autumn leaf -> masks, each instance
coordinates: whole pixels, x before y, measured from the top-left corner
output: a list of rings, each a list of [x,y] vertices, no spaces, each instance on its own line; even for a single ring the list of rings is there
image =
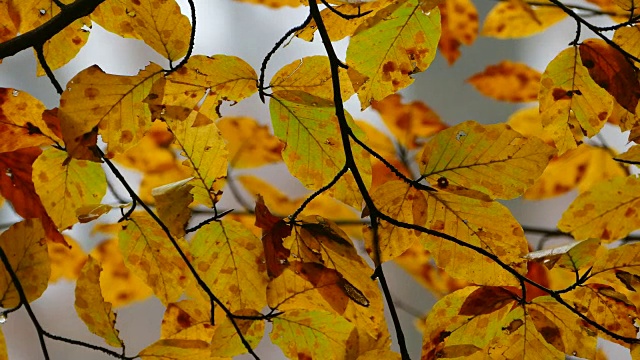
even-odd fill
[[[45,107],[40,101],[27,93],[16,89],[6,88],[0,88],[0,105],[2,110],[0,116],[0,152],[11,152],[19,149],[38,146],[51,145],[60,141],[56,134],[50,129],[42,118]]]
[[[437,4],[423,3],[416,0],[391,4],[361,25],[351,38],[347,50],[347,63],[349,67],[347,71],[358,94],[362,109],[367,108],[373,100],[381,100],[393,93],[410,85],[414,80],[411,75],[426,70],[435,57],[436,50],[441,31],[440,24],[440,14],[438,8],[430,8]],[[370,49],[379,49],[374,53]]]
[[[91,332],[103,338],[108,345],[115,347],[123,347],[124,343],[119,337],[119,331],[115,328],[116,314],[112,312],[112,304],[104,301],[99,280],[102,269],[99,263],[89,255],[88,259],[82,269],[78,278],[75,291],[75,308],[78,315],[84,322]]]
[[[36,219],[26,219],[11,226],[5,231],[0,234],[0,247],[8,260],[12,270],[18,278],[27,301],[31,302],[39,298],[47,287],[51,270],[47,249],[47,237],[40,221]],[[7,269],[3,266],[0,275],[0,307],[8,309],[22,305],[15,285]]]
[[[136,144],[151,125],[151,114],[146,104],[142,102],[150,92],[152,83],[163,76],[161,66],[152,63],[136,75],[132,76],[124,76],[107,74],[97,65],[92,66],[80,72],[71,79],[61,97],[58,114],[61,120],[61,125],[63,136],[68,152],[73,156],[86,146],[86,138],[94,132],[96,127],[102,136],[102,140],[108,144],[106,154],[111,158],[117,153],[123,152]]]
[[[484,95],[497,100],[512,102],[517,102],[536,101],[538,98],[539,86],[541,75],[539,72],[525,64],[508,61],[503,61],[498,64],[488,66],[483,72],[475,74],[466,80]]]
[[[580,56],[583,64],[588,71],[592,79],[601,87],[611,94],[622,107],[630,112],[635,113],[640,97],[640,83],[636,74],[635,70],[623,54],[600,39],[587,39],[579,45]]]
[[[352,346],[349,340],[355,326],[342,317],[329,312],[317,310],[309,311],[300,309],[289,311],[273,319],[273,328],[270,334],[271,340],[290,358],[330,358],[335,359],[351,357],[355,355],[351,352]]]
[[[539,21],[536,21],[524,7],[516,5],[513,1],[498,2],[491,10],[486,18],[481,31],[482,35],[503,39],[527,37],[543,31],[568,16],[562,9],[554,6],[540,6],[533,9],[535,15]]]
[[[640,146],[636,145],[635,145],[631,147],[625,152],[616,156],[615,160],[620,162],[623,163],[631,163],[635,165],[640,165]]]
[[[372,108],[379,113],[384,123],[389,129],[400,145],[410,150],[418,148],[423,144],[424,138],[427,138],[448,127],[433,110],[423,103],[418,101],[414,101],[403,105],[401,96],[397,94],[393,94],[380,101],[376,101],[372,102]]]
[[[590,77],[588,70],[583,64],[579,53],[573,46],[559,53],[549,64],[542,77],[539,96],[543,127],[552,134],[557,149],[560,155],[582,143],[583,136],[591,137],[598,133],[611,113],[614,99]],[[575,122],[571,119],[575,115]]]
[[[600,241],[597,239],[590,239],[581,242],[577,242],[562,246],[528,253],[524,258],[543,264],[547,269],[551,269],[556,266],[576,272],[593,263],[597,251],[600,247]]]
[[[290,7],[297,7],[302,4],[300,0],[235,0],[237,1],[254,4],[258,4],[266,6],[272,8],[279,8],[287,6]]]
[[[180,237],[184,237],[186,227],[191,216],[191,212],[189,206],[193,200],[193,196],[190,192],[194,186],[189,183],[193,178],[187,178],[187,179],[160,187],[156,188],[152,191],[157,209],[158,215],[174,236]]]
[[[598,238],[606,242],[610,242],[624,237],[634,230],[640,228],[640,224],[636,209],[640,201],[638,194],[640,180],[634,175],[626,177],[618,177],[596,184],[578,196],[564,213],[557,226],[560,230],[571,234],[576,240],[583,240],[589,238]]]
[[[34,187],[50,217],[59,229],[63,230],[71,227],[79,221],[75,211],[87,203],[94,204],[100,203],[106,192],[106,175],[99,164],[85,160],[78,160],[70,157],[66,152],[52,148],[48,148],[33,162],[33,172],[32,176]]]
[[[6,341],[4,334],[0,328],[0,360],[8,360],[8,351]]]
[[[133,38],[142,40],[160,54],[172,62],[186,55],[189,45],[189,41],[187,37],[191,32],[191,25],[187,16],[183,15],[179,5],[175,0],[166,0],[159,2],[151,0],[139,0],[135,1],[119,0],[109,0],[101,4],[91,15],[91,19],[107,30],[126,38]]]
[[[195,201],[212,208],[217,202],[222,189],[221,180],[227,175],[227,164],[228,152],[219,130],[210,118],[196,111],[188,111],[189,116],[181,120],[173,111],[181,112],[181,108],[172,108],[166,112],[163,118],[169,130],[174,136],[174,142],[180,150],[185,159],[182,164],[191,168],[193,178],[190,183],[194,187],[192,191]]]
[[[188,299],[173,303],[169,303],[165,310],[160,328],[160,339],[167,339],[200,340],[210,342],[216,328],[211,322],[211,306],[209,302],[202,299]],[[214,309],[214,319],[219,319],[225,316],[220,306]]]
[[[123,153],[115,156],[112,160],[125,167],[132,170],[136,170],[145,174],[152,173],[165,172],[174,166],[177,162],[175,152],[169,147],[174,140],[173,134],[169,131],[165,122],[156,120],[138,143]]]
[[[381,359],[396,360],[400,360],[402,355],[389,349],[374,349],[361,354],[358,356],[357,360],[376,360]]]
[[[173,302],[179,298],[187,283],[187,268],[185,263],[160,227],[149,215],[142,213],[134,213],[123,227],[119,235],[119,247],[127,267],[150,286],[158,298],[165,304]],[[178,242],[183,252],[187,251],[188,245],[183,241]]]
[[[637,45],[640,40],[640,27],[636,25],[632,26],[621,27],[615,30],[613,38],[613,41],[620,46],[623,50],[627,52],[631,55],[636,57],[640,57],[640,52],[638,49]]]
[[[419,161],[422,177],[446,190],[449,185],[459,185],[488,194],[493,198],[511,199],[521,195],[528,186],[532,185],[535,179],[540,175],[555,152],[554,149],[535,137],[527,138],[503,124],[489,125],[481,125],[472,121],[467,121],[456,126],[439,132],[424,148]],[[496,177],[496,173],[503,176]]]
[[[217,326],[214,334],[211,340],[211,352],[212,356],[230,358],[238,355],[247,353],[248,351],[242,342],[236,329],[228,317],[224,317]],[[236,324],[240,330],[246,342],[254,349],[256,348],[264,336],[265,328],[265,321],[261,320],[241,319],[235,319]],[[262,315],[258,311],[251,309],[236,311],[235,314],[241,316],[258,316]]]
[[[199,340],[173,339],[160,339],[139,352],[138,355],[142,360],[166,360],[189,359],[205,359],[210,358],[210,352],[209,343],[205,341]]]
[[[469,45],[473,44],[478,34],[478,11],[470,0],[448,0],[438,4],[441,16],[442,33],[438,45],[441,53],[451,66],[460,56],[459,48],[462,44]]]
[[[91,22],[88,17],[82,17],[72,22],[69,26],[62,29],[42,45],[44,57],[48,66],[53,70],[60,68],[75,57],[88,40],[91,27]],[[14,16],[19,19],[18,24],[18,31],[23,34],[35,29],[59,15],[61,11],[60,7],[52,0],[19,0],[21,1],[9,0],[9,10],[15,14]],[[38,64],[36,73],[38,77],[46,74],[40,63]],[[62,1],[62,3],[71,3],[71,1]]]
[[[282,161],[281,151],[283,150],[283,145],[275,136],[271,134],[268,127],[260,124],[252,118],[246,117],[225,117],[216,122],[216,125],[227,142],[227,148],[229,152],[229,164],[235,168],[253,168]]]
[[[38,195],[35,190],[32,178],[32,165],[42,152],[41,148],[31,147],[22,149],[9,153],[0,153],[0,192],[11,204],[15,212],[24,218],[36,218],[40,219],[47,235],[47,238],[52,241],[66,245],[64,238],[58,231],[56,226],[47,213]]]
[[[182,107],[188,109],[195,109],[198,105],[198,111],[211,119],[220,118],[219,108],[223,101],[228,101],[236,103],[254,94],[257,90],[257,76],[254,69],[247,63],[238,57],[225,55],[218,55],[210,56],[196,55],[189,58],[188,62],[178,69],[170,74],[162,81],[157,81],[145,102],[155,106],[169,106]]]
[[[225,305],[233,311],[245,309],[261,310],[266,304],[265,292],[268,279],[263,262],[264,256],[259,239],[254,236],[249,229],[234,221],[222,221],[209,223],[198,230],[190,243],[190,251],[193,257],[192,263],[202,278]]]
[[[509,117],[506,123],[514,130],[527,137],[535,137],[539,138],[548,144],[553,146],[554,144],[553,140],[549,133],[545,132],[542,126],[541,117],[537,104],[536,106],[518,109]]]
[[[269,278],[273,278],[277,277],[286,269],[288,258],[290,254],[290,250],[283,246],[283,239],[291,234],[292,226],[286,223],[283,219],[273,215],[266,206],[262,197],[258,196],[255,209],[255,225],[262,230],[262,241],[265,259],[267,274]]]
[[[304,186],[312,190],[317,190],[331,182],[342,169],[346,162],[339,125],[335,115],[335,109],[332,102],[304,93],[288,91],[275,93],[270,100],[270,112],[275,135],[285,143],[283,154],[284,161],[292,175],[302,182]],[[362,196],[352,174],[347,172],[335,185],[325,192],[337,199],[347,204],[357,208],[361,207]],[[355,162],[367,187],[371,181],[371,173],[369,155],[364,149],[353,146],[353,154]],[[347,115],[347,122],[356,136],[362,139],[362,133],[353,122],[352,118]],[[301,96],[301,101],[295,98]]]
[[[53,242],[48,243],[47,247],[51,268],[49,283],[56,282],[61,279],[72,280],[76,280],[78,277],[83,266],[87,259],[87,255],[76,241],[69,236],[65,236],[65,241],[67,245]]]

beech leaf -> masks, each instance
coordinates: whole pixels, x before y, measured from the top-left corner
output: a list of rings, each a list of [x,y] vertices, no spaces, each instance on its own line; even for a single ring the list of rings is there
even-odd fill
[[[227,142],[227,146],[230,165],[236,168],[253,168],[282,161],[281,151],[283,150],[283,146],[279,139],[274,136],[266,125],[262,125],[252,118],[246,117],[224,117],[216,123],[223,137]]]
[[[533,35],[543,31],[568,16],[562,9],[554,6],[542,6],[536,7],[533,11],[538,21],[532,17],[525,7],[519,6],[512,1],[498,2],[490,11],[486,18],[481,31],[481,35],[504,39],[525,37]]]
[[[194,188],[190,182],[193,178],[188,178],[181,181],[169,184],[153,189],[152,192],[156,204],[158,215],[165,225],[168,227],[172,234],[178,237],[183,237],[185,234],[185,229],[191,216],[191,212],[189,206],[193,200],[193,195],[189,192]]]
[[[503,61],[498,64],[489,66],[482,72],[475,74],[466,80],[484,95],[497,100],[512,102],[519,102],[536,101],[538,97],[541,74],[536,70],[525,64],[508,61]]]

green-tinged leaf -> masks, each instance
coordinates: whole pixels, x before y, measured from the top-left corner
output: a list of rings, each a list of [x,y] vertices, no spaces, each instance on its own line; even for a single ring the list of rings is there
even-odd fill
[[[293,62],[285,66],[278,71],[270,81],[271,90],[274,92],[285,91],[301,91],[323,99],[333,101],[333,88],[332,77],[329,60],[326,56],[309,56]],[[354,93],[350,80],[345,69],[339,68],[339,76],[341,87],[341,93],[343,101],[349,99]]]
[[[190,244],[190,250],[193,257],[192,263],[202,278],[223,303],[233,311],[245,309],[261,310],[266,304],[265,292],[268,280],[263,262],[264,256],[260,240],[248,229],[238,222],[222,220],[205,225],[197,231]]]
[[[550,133],[560,154],[581,144],[584,136],[591,137],[597,134],[603,126],[613,109],[613,97],[598,85],[590,76],[580,57],[580,53],[574,47],[570,47],[559,54],[550,62],[542,76],[539,98],[543,125],[544,129]]]
[[[142,70],[136,76],[124,76],[107,74],[96,65],[90,67],[80,72],[67,84],[67,88],[61,96],[59,113],[63,137],[68,152],[75,157],[79,157],[82,152],[82,148],[88,145],[92,145],[89,140],[97,126],[103,141],[107,143],[107,154],[110,158],[117,153],[122,153],[136,144],[151,125],[151,114],[146,104],[141,101],[147,97],[154,81],[162,77],[162,67],[152,63]]]
[[[597,251],[600,247],[600,240],[596,239],[587,240],[549,249],[541,250],[529,253],[524,257],[530,260],[541,263],[550,270],[556,266],[576,272],[593,263]]]
[[[391,4],[361,25],[350,39],[347,56],[348,73],[354,88],[358,94],[362,109],[368,108],[372,100],[380,100],[410,85],[414,80],[411,75],[426,70],[435,57],[437,47],[441,32],[441,25],[439,8],[433,8],[425,9],[426,4],[417,0],[408,1]]]
[[[558,224],[558,229],[572,234],[575,239],[582,240],[589,238],[597,238],[607,242],[623,238],[631,232],[640,228],[640,217],[637,209],[640,205],[640,179],[633,175],[626,177],[617,177],[597,184],[578,196],[564,213]]]
[[[426,199],[422,192],[414,188],[409,184],[402,181],[390,181],[377,188],[371,195],[375,205],[379,211],[399,221],[412,224],[424,219],[423,211],[426,211],[428,204]],[[392,259],[400,255],[409,248],[412,244],[418,240],[420,234],[408,229],[404,229],[393,225],[381,219],[378,228],[378,249],[374,249],[373,236],[369,227],[365,227],[365,237],[367,250],[375,263],[379,264]],[[379,259],[375,258],[379,255]]]
[[[91,15],[91,19],[107,30],[126,38],[140,39],[160,54],[172,62],[186,55],[189,45],[189,36],[191,32],[191,25],[187,16],[183,15],[177,2],[173,0],[156,1],[152,0],[109,0],[101,4]]]
[[[116,319],[116,315],[112,310],[112,304],[104,301],[100,284],[100,274],[102,271],[100,264],[93,257],[89,256],[81,271],[76,284],[75,293],[75,301],[74,305],[78,315],[83,321],[91,332],[103,338],[108,345],[115,347],[123,347],[124,343],[119,337],[119,332],[115,327]]]
[[[425,193],[428,205],[423,212],[423,219],[416,224],[454,237],[465,243],[481,248],[496,256],[512,268],[522,274],[527,272],[525,261],[522,257],[528,252],[528,245],[521,227],[506,207],[496,201],[486,201],[443,191]],[[438,266],[442,268],[451,276],[481,285],[518,285],[517,279],[492,260],[474,250],[436,236],[429,236],[420,238],[426,249],[430,251]]]
[[[225,316],[219,323],[211,340],[211,355],[217,357],[231,358],[237,355],[243,354],[249,352],[241,340],[238,332],[231,322],[229,318]],[[248,344],[254,349],[256,348],[264,336],[265,326],[265,320],[235,319],[235,322]],[[235,315],[248,316],[254,316],[256,317],[262,315],[258,311],[251,309],[246,309],[234,312]]]
[[[510,305],[514,303],[514,295],[504,289],[496,287],[484,287],[468,286],[442,298],[432,308],[424,321],[422,352],[422,359],[434,359],[444,350],[445,357],[457,357],[462,355],[450,356],[455,353],[455,349],[461,350],[464,345],[469,351],[465,355],[471,355],[486,347],[489,342],[501,331],[501,321],[509,313]]]
[[[267,125],[262,125],[252,118],[248,117],[225,117],[216,122],[216,125],[219,129],[223,137],[227,142],[227,146],[229,153],[229,165],[235,168],[253,168],[282,161],[281,153],[283,146],[279,139],[272,134]]]
[[[337,359],[348,358],[357,354],[352,353],[352,343],[350,339],[354,325],[339,315],[324,311],[316,310],[309,311],[301,310],[291,310],[273,319],[273,328],[270,334],[271,339],[284,353],[288,358],[301,358],[314,359],[318,358]]]
[[[127,267],[150,286],[157,297],[165,304],[176,301],[182,293],[186,285],[188,271],[185,263],[160,226],[146,213],[134,213],[125,225],[119,235],[119,247]],[[183,241],[177,241],[183,252],[187,251],[188,245]]]
[[[166,77],[166,81],[157,82],[148,97],[145,101],[151,105],[177,106],[192,109],[198,106],[198,111],[213,119],[220,117],[219,108],[223,101],[238,102],[254,94],[257,90],[257,76],[254,69],[243,60],[235,56],[219,55],[210,56],[196,55],[191,57],[187,63],[179,69]]]
[[[209,343],[205,341],[199,340],[173,339],[161,339],[150,345],[141,351],[138,355],[141,360],[171,360],[194,359],[210,359],[210,354]]]
[[[511,1],[504,1],[496,4],[489,13],[486,18],[481,31],[481,35],[504,39],[527,37],[543,31],[568,16],[563,10],[555,6],[542,6],[536,7],[533,11],[538,21],[531,16],[524,7],[518,5]]]
[[[287,91],[275,93],[270,100],[271,117],[275,133],[285,144],[283,152],[283,158],[292,175],[299,179],[306,187],[312,190],[317,190],[331,182],[338,173],[344,166],[346,162],[340,130],[334,107],[332,102],[302,92]],[[351,173],[347,172],[337,183],[325,192],[347,204],[357,208],[361,207],[362,196]],[[371,167],[368,153],[360,147],[352,146],[354,159],[366,186],[371,184]],[[364,135],[353,121],[350,115],[347,115],[347,121],[355,135],[362,139]]]
[[[588,284],[579,287],[563,296],[566,301],[592,320],[605,327],[606,329],[624,337],[635,338],[637,333],[637,329],[634,325],[639,316],[636,306],[628,300],[626,296],[608,285],[598,284]],[[601,331],[597,331],[597,335],[609,340],[623,344],[625,343],[611,338]]]
[[[15,89],[7,88],[0,88],[0,152],[9,152],[28,147],[50,145],[60,140],[56,134],[50,129],[42,117],[45,107],[40,101],[26,92]]]
[[[211,207],[216,204],[221,193],[222,186],[221,181],[227,175],[227,163],[228,153],[225,142],[216,126],[211,119],[199,112],[183,108],[172,107],[167,110],[163,118],[167,125],[169,130],[174,136],[174,142],[180,150],[185,159],[182,164],[191,168],[193,178],[190,183],[194,187],[191,191],[196,202]],[[189,115],[185,118],[181,118],[180,114],[184,109]]]
[[[550,297],[546,296],[536,298],[525,308],[532,319],[537,330],[547,342],[555,347],[560,352],[581,358],[590,359],[596,359],[596,352],[597,338],[595,329],[566,307]]]
[[[183,237],[185,234],[185,229],[191,216],[191,212],[189,206],[193,200],[193,196],[190,192],[194,186],[189,182],[193,179],[188,177],[187,179],[169,184],[153,189],[152,194],[154,198],[157,209],[158,215],[163,222],[168,227],[172,234],[178,237]]]
[[[69,228],[78,222],[76,211],[87,204],[99,204],[106,193],[107,184],[105,174],[100,164],[85,160],[79,160],[69,157],[69,153],[53,148],[48,148],[34,161],[32,177],[35,189],[39,196],[45,209],[58,228],[62,230]]]
[[[6,255],[13,271],[22,285],[27,301],[31,302],[39,298],[47,287],[51,270],[47,249],[47,237],[39,219],[27,219],[13,225],[0,234],[0,247]],[[0,275],[0,307],[7,309],[20,305],[19,296],[9,272],[3,266]]]
[[[533,184],[535,179],[542,173],[555,151],[552,147],[535,137],[527,138],[503,124],[489,125],[482,125],[472,121],[468,121],[440,132],[425,146],[419,161],[421,174],[433,184],[447,184],[440,189],[446,190],[449,184],[453,184],[480,191],[489,195],[493,198],[512,199],[522,194],[527,187]]]

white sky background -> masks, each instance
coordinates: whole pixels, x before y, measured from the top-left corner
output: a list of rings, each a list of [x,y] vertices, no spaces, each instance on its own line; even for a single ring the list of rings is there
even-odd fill
[[[569,19],[545,34],[524,40],[509,41],[479,38],[473,47],[462,47],[462,56],[453,67],[449,67],[439,54],[427,72],[415,76],[416,82],[404,92],[407,100],[420,99],[436,110],[448,124],[454,124],[471,119],[486,123],[503,122],[516,109],[516,105],[495,102],[482,96],[464,81],[469,76],[505,59],[525,61],[542,72],[548,62],[574,38],[574,23]],[[263,58],[276,42],[288,29],[301,23],[306,17],[305,8],[274,10],[227,0],[196,0],[198,21],[194,54],[210,55],[225,54],[241,57],[258,71]],[[96,64],[108,73],[132,75],[152,61],[166,67],[164,59],[140,41],[121,38],[94,25],[88,43],[71,63],[54,73],[63,87],[71,77],[84,68]],[[76,317],[73,307],[74,283],[62,281],[49,287],[43,297],[31,304],[44,327],[55,334],[103,345],[103,340],[87,332],[85,325]],[[127,354],[133,354],[158,338],[163,308],[157,299],[119,309],[117,325],[127,346]],[[57,106],[58,96],[46,76],[36,79],[34,54],[30,49],[0,63],[0,87],[16,87],[35,96],[49,107]],[[3,327],[12,360],[41,359],[41,353],[33,326],[23,310],[10,315]],[[523,224],[553,228],[575,193],[542,203],[514,201],[508,202],[514,214]],[[392,265],[385,265],[393,295],[413,308],[426,311],[434,301],[425,291]],[[318,38],[313,44],[295,38],[288,46],[278,51],[269,64],[266,81],[281,67],[302,57],[325,53]],[[53,341],[47,341],[52,359],[112,359],[106,355]],[[264,124],[269,122],[268,107],[260,102],[256,95],[236,106],[223,108],[223,114],[252,115]],[[414,326],[414,318],[402,310],[398,310],[413,359],[419,358],[421,338]],[[304,189],[288,176],[283,178],[278,168],[272,168],[264,175],[291,195],[299,195]],[[88,226],[81,227],[73,235],[89,250],[101,240],[87,236]],[[347,102],[347,108],[355,118],[377,119],[373,112],[360,114],[356,97]],[[626,144],[626,136],[607,129],[608,139],[620,149]],[[266,359],[278,359],[283,356],[276,350],[264,348],[265,341],[257,351]],[[482,21],[494,0],[474,0],[480,9]],[[0,224],[14,220],[6,206],[0,212]],[[338,55],[344,58],[345,42],[337,44]],[[186,1],[179,1],[184,12],[188,14]],[[623,359],[624,350],[616,359]]]

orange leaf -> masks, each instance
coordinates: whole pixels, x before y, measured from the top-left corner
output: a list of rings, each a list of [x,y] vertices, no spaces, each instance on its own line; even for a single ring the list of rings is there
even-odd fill
[[[516,63],[509,61],[502,61],[500,64],[488,66],[483,72],[474,75],[466,80],[484,95],[502,101],[516,102],[535,101],[538,99],[539,86],[541,75],[539,72],[522,63]]]
[[[216,124],[224,139],[227,140],[227,148],[229,152],[230,166],[237,168],[251,168],[282,161],[281,153],[283,146],[279,139],[270,133],[268,126],[259,124],[254,118],[245,117],[223,117]]]
[[[266,206],[261,196],[258,196],[255,209],[256,217],[256,226],[262,229],[262,240],[266,262],[267,271],[269,278],[274,278],[279,276],[287,266],[290,251],[283,246],[283,239],[291,234],[292,226],[288,224],[282,219],[272,215]]]

